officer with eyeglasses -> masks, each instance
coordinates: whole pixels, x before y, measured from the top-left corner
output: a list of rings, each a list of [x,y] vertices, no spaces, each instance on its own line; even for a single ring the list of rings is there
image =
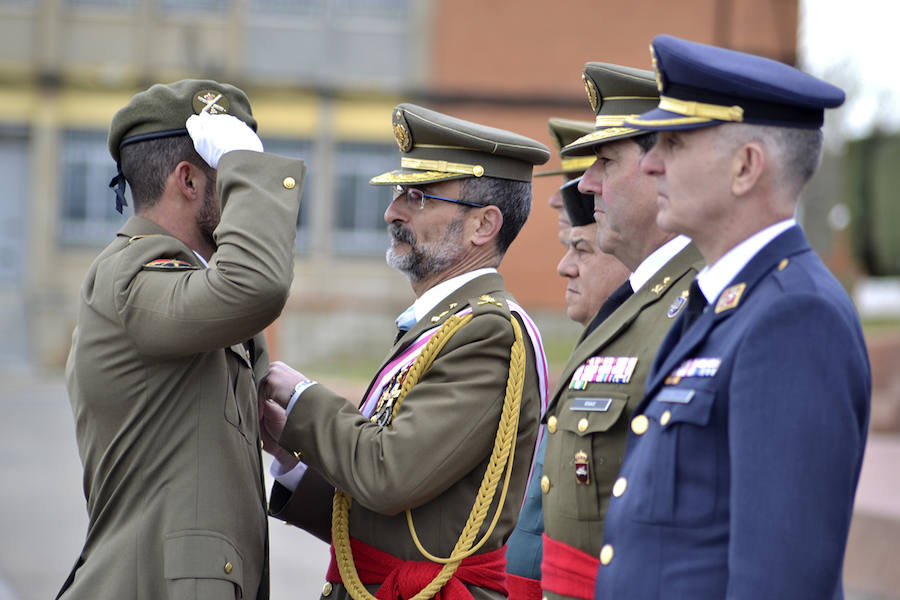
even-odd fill
[[[506,290],[496,267],[526,221],[530,209],[532,168],[549,160],[549,150],[538,142],[512,133],[468,122],[410,104],[401,104],[393,110],[393,129],[401,154],[400,169],[372,178],[373,185],[393,186],[393,200],[383,215],[391,238],[386,261],[407,276],[417,299],[397,320],[399,335],[361,400],[344,398],[284,364],[273,363],[260,391],[265,448],[275,456],[270,514],[309,531],[332,544],[332,561],[322,593],[330,599],[361,598],[382,588],[379,596],[411,598],[424,590],[429,598],[440,590],[444,598],[500,599],[507,595],[504,543],[516,522],[533,458],[539,423],[546,399],[546,363],[537,327]]]

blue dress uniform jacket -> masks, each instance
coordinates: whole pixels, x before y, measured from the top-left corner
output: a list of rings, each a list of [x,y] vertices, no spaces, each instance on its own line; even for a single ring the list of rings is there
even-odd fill
[[[841,569],[866,436],[871,385],[868,358],[857,316],[848,296],[810,248],[799,227],[791,227],[763,248],[679,340],[680,319],[665,338],[647,381],[647,392],[632,421],[618,487],[622,493],[610,502],[596,585],[596,598],[821,600],[842,598]]]

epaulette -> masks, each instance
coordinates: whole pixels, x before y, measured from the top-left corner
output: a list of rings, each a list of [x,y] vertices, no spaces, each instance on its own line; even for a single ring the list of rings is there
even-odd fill
[[[200,268],[186,261],[173,258],[161,258],[142,265],[142,270],[155,271],[180,271],[187,270],[198,269]]]
[[[150,237],[165,237],[160,234],[138,234],[140,235],[135,235],[129,238],[128,243],[130,244],[138,240]]]
[[[483,314],[497,314],[508,320],[511,316],[510,310],[504,297],[496,298],[490,295],[486,294],[476,298],[470,299],[469,303],[473,311],[473,318]]]

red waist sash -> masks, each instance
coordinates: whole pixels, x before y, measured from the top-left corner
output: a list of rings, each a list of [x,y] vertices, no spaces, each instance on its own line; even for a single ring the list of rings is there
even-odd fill
[[[542,580],[543,589],[562,595],[587,600],[593,600],[596,576],[599,565],[599,559],[574,547],[552,539],[544,532],[543,537]]]
[[[380,600],[408,600],[428,585],[440,571],[443,565],[427,561],[405,561],[351,537],[350,544],[357,571],[363,584],[382,584],[374,596]],[[447,584],[434,596],[434,600],[472,600],[473,596],[464,584],[484,587],[507,595],[505,546],[494,551],[471,556],[463,560]],[[342,583],[335,555],[333,544],[331,550],[331,561],[326,576],[327,582]]]
[[[507,573],[507,583],[509,591],[509,600],[541,600],[543,595],[542,592],[541,582],[538,580],[516,575],[511,573]]]

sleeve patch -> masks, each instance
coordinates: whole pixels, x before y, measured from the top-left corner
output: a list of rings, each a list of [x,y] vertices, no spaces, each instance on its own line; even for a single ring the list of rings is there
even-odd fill
[[[157,259],[143,265],[143,270],[158,271],[183,270],[197,269],[199,268],[183,260],[171,258],[165,259]]]

